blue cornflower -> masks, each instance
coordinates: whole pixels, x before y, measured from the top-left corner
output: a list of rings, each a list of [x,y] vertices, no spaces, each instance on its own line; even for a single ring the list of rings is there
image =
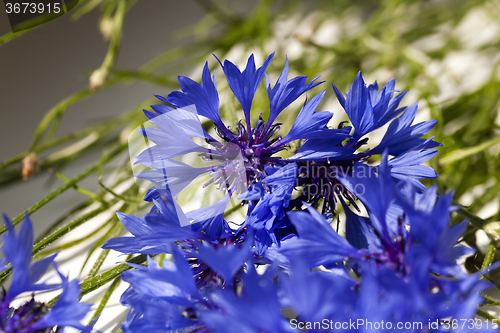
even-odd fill
[[[451,194],[446,195],[437,200],[436,188],[432,187],[421,193],[416,192],[411,183],[403,180],[398,185],[393,181],[386,153],[376,171],[370,170],[375,168],[359,163],[354,165],[352,174],[360,177],[343,175],[339,178],[348,190],[355,193],[368,212],[369,217],[363,217],[356,214],[344,203],[346,218],[346,239],[342,238],[331,228],[327,219],[309,205],[308,212],[291,212],[287,215],[296,229],[299,237],[282,242],[281,252],[291,257],[304,257],[310,267],[321,265],[332,265],[347,258],[354,262],[370,260],[381,266],[390,268],[404,276],[410,273],[411,268],[407,262],[408,258],[413,256],[413,251],[424,253],[431,260],[429,264],[433,273],[448,276],[459,277],[463,275],[459,265],[455,264],[459,257],[472,253],[472,250],[456,243],[465,230],[466,224],[462,224],[451,227],[448,226],[451,209]],[[429,221],[433,221],[431,234],[429,230]]]
[[[131,285],[121,297],[121,303],[130,308],[127,321],[121,325],[124,332],[171,332],[183,328],[196,327],[196,321],[191,319],[195,316],[197,308],[204,308],[207,304],[195,284],[190,265],[178,248],[172,248],[175,264],[168,260],[164,260],[161,267],[148,257],[148,267],[138,265],[136,270],[124,272],[121,278]]]
[[[5,265],[8,261],[9,266],[3,266],[4,270],[9,267],[13,269],[12,284],[7,292],[4,288],[0,297],[0,331],[7,333],[45,333],[57,326],[58,328],[73,327],[83,331],[90,331],[90,328],[85,326],[80,323],[90,309],[90,305],[79,302],[80,288],[77,280],[69,281],[65,276],[58,272],[54,262],[55,254],[40,260],[32,264],[33,229],[32,224],[27,214],[17,236],[10,220],[4,214],[4,218],[8,231],[3,240],[2,250],[5,255],[1,262]],[[56,304],[51,308],[45,304],[35,301],[34,297],[20,306],[16,307],[11,306],[11,301],[22,293],[57,289],[61,288],[62,292]],[[58,284],[37,283],[50,265],[54,266],[62,282]]]
[[[333,268],[328,271],[311,271],[306,268],[305,261],[300,260],[294,260],[287,273],[282,273],[280,279],[283,296],[283,305],[288,308],[291,308],[298,317],[290,323],[294,324],[301,321],[318,322],[325,320],[337,319],[348,320],[354,310],[357,296],[355,290],[359,282],[350,277],[345,268]]]
[[[106,249],[112,249],[127,254],[133,254],[137,253],[150,254],[170,253],[172,250],[171,246],[180,247],[185,250],[193,270],[197,286],[201,287],[215,283],[220,284],[231,283],[230,276],[236,272],[232,270],[238,267],[237,262],[241,266],[246,258],[251,255],[251,248],[253,244],[253,237],[248,227],[242,227],[237,230],[232,229],[224,219],[222,213],[216,216],[205,219],[200,218],[198,223],[182,225],[181,221],[189,219],[177,206],[172,196],[168,190],[164,190],[158,200],[154,199],[154,210],[143,218],[118,212],[118,217],[125,227],[132,235],[132,237],[119,237],[108,240],[102,247]],[[218,266],[218,263],[236,262],[229,272],[222,266]]]
[[[170,105],[152,105],[154,112],[144,111],[156,128],[143,129],[142,134],[156,144],[138,155],[138,161],[152,169],[136,176],[155,183],[144,199],[153,203],[153,208],[144,218],[118,213],[120,219],[133,237],[120,237],[107,241],[104,247],[126,253],[171,253],[176,263],[166,260],[160,266],[149,258],[148,267],[136,266],[137,270],[125,272],[122,277],[131,287],[122,295],[122,303],[131,309],[122,329],[126,332],[287,332],[292,330],[284,314],[299,322],[315,322],[325,319],[340,322],[364,320],[374,323],[423,323],[420,327],[399,331],[426,332],[434,330],[430,323],[443,318],[472,318],[482,299],[478,293],[490,285],[475,275],[467,275],[457,263],[457,258],[472,253],[471,249],[456,244],[465,230],[465,224],[450,227],[451,193],[438,198],[435,187],[427,189],[418,180],[437,176],[433,169],[422,164],[436,154],[437,141],[422,138],[434,126],[435,120],[412,125],[418,108],[416,103],[406,108],[399,105],[406,92],[395,95],[395,83],[392,79],[379,91],[377,83],[367,86],[359,72],[348,94],[343,95],[332,86],[352,125],[328,128],[332,113],[316,111],[323,97],[324,91],[305,101],[290,131],[284,137],[278,136],[279,124],[274,123],[281,112],[304,93],[319,84],[304,77],[287,80],[288,62],[274,87],[266,80],[270,116],[266,121],[260,117],[255,126],[250,119],[253,99],[273,55],[257,69],[252,55],[243,71],[227,60],[220,63],[231,90],[241,106],[244,116],[234,129],[225,125],[220,116],[218,93],[207,63],[203,69],[202,84],[180,76],[179,81],[182,90],[158,98]],[[184,213],[173,198],[191,182],[203,173],[209,173],[212,182],[227,194],[224,199],[211,206]],[[248,205],[246,220],[235,231],[224,218],[224,210],[234,192]],[[346,238],[341,237],[330,225],[338,200],[346,213]],[[219,164],[194,168],[175,159],[189,153],[195,153]],[[386,125],[387,129],[380,143],[366,150],[367,134]],[[306,140],[290,158],[282,158],[276,154],[286,149],[294,140]],[[218,138],[214,138],[200,126],[198,115],[208,118],[213,122]],[[370,157],[382,154],[380,166],[372,166]],[[269,265],[263,275],[257,274],[255,265]],[[368,217],[354,213],[362,204]],[[206,147],[195,143],[191,138],[204,139]],[[319,265],[328,272],[307,271]],[[369,327],[351,331],[370,332]]]
[[[346,239],[341,238],[333,229],[326,218],[310,207],[308,212],[288,212],[290,220],[297,230],[300,237],[283,241],[277,254],[284,254],[287,260],[270,251],[269,256],[276,259],[284,267],[293,267],[299,263],[308,267],[324,266],[328,268],[339,267],[353,269],[360,278],[359,291],[354,298],[359,298],[358,304],[352,304],[354,316],[342,320],[359,318],[390,322],[421,322],[425,325],[431,321],[450,317],[462,319],[472,319],[478,306],[482,301],[479,292],[491,286],[478,278],[479,274],[467,275],[456,261],[461,257],[473,253],[472,249],[456,244],[465,231],[466,223],[449,227],[449,216],[452,210],[450,194],[438,197],[434,186],[421,193],[417,192],[411,183],[404,180],[397,184],[392,179],[386,152],[378,169],[371,177],[358,177],[343,175],[338,179],[351,191],[355,193],[368,212],[368,217],[358,216],[344,203],[346,218]],[[370,167],[357,162],[354,166],[353,175],[366,175],[370,173],[359,171]],[[330,312],[337,321],[339,313],[331,312],[336,307],[329,304],[322,307],[320,312]],[[297,311],[304,311],[296,297],[290,296]],[[314,320],[314,316],[306,311],[302,320]],[[420,330],[407,330],[407,332],[425,332],[425,327]],[[311,293],[320,287],[308,286]],[[311,277],[307,279],[309,285],[315,280]],[[293,285],[300,284],[297,280]]]
[[[288,332],[299,326],[317,323],[340,323],[363,320],[364,324],[351,331],[368,332],[383,321],[392,325],[416,323],[420,325],[398,330],[405,332],[433,332],[437,321],[446,318],[472,319],[482,299],[478,293],[491,285],[479,279],[479,274],[466,275],[455,261],[460,256],[471,251],[455,244],[463,231],[463,226],[448,227],[451,199],[450,194],[437,198],[434,186],[421,193],[416,192],[412,184],[403,179],[401,184],[395,184],[385,153],[376,173],[371,173],[372,177],[360,178],[344,175],[338,179],[353,193],[356,187],[364,186],[367,191],[359,192],[359,200],[368,211],[370,217],[362,217],[346,209],[347,239],[342,238],[330,225],[331,221],[310,206],[307,211],[285,212],[285,217],[300,236],[282,240],[280,250],[273,248],[264,258],[276,262],[268,267],[263,276],[256,273],[253,259],[258,252],[258,242],[252,250],[252,237],[243,228],[234,234],[227,225],[221,232],[207,234],[193,229],[196,225],[181,226],[175,211],[175,203],[167,191],[155,203],[155,211],[143,219],[119,214],[127,229],[135,235],[108,241],[106,248],[115,247],[126,253],[172,253],[175,263],[165,259],[160,267],[150,258],[148,267],[136,266],[137,270],[124,273],[122,278],[131,285],[122,298],[122,303],[131,309],[123,328],[124,332],[234,332]],[[335,325],[326,329],[322,326],[311,326],[310,332],[338,331]],[[354,175],[369,174],[360,172],[360,168],[371,168],[361,163],[354,165]],[[428,237],[429,221],[434,221],[436,236]],[[326,267],[328,272],[308,272],[307,267]],[[209,231],[214,220],[200,223]],[[348,274],[351,269],[357,274],[357,279]],[[282,273],[275,265],[278,264],[288,272]],[[293,314],[287,319],[283,313]]]
[[[446,293],[431,287],[425,256],[418,260],[419,266],[408,279],[403,279],[393,270],[364,263],[363,270],[359,271],[360,277],[356,279],[349,275],[345,268],[333,268],[327,271],[309,271],[304,269],[302,260],[294,260],[289,271],[281,275],[283,306],[290,309],[297,315],[289,322],[295,329],[304,328],[309,332],[400,332],[413,333],[436,332],[451,332],[439,322],[450,317],[462,323],[466,320],[473,320],[477,305],[481,303],[481,298],[478,293],[488,287],[489,283],[479,280],[476,274],[460,280],[444,280],[442,285],[447,285],[453,293]],[[490,330],[471,329],[465,324],[459,331],[465,332],[494,331]]]
[[[426,188],[417,180],[438,177],[432,168],[420,165],[429,159],[437,152],[433,148],[441,145],[431,139],[420,138],[431,130],[436,121],[426,121],[412,126],[419,104],[415,103],[407,108],[398,106],[408,91],[395,95],[395,79],[389,81],[379,92],[377,83],[366,85],[361,74],[359,72],[352,84],[350,91],[344,97],[334,85],[332,85],[339,102],[344,109],[353,127],[344,127],[344,123],[339,124],[339,130],[344,130],[347,136],[335,138],[320,137],[307,139],[296,153],[285,161],[295,161],[298,165],[299,175],[295,185],[301,186],[300,196],[295,200],[293,205],[301,205],[303,200],[314,206],[323,201],[322,213],[334,213],[337,200],[350,203],[356,208],[355,194],[345,188],[339,181],[339,174],[352,174],[354,164],[361,162],[366,163],[370,157],[380,154],[385,150],[394,157],[388,162],[392,166],[391,175],[396,179],[403,179],[410,180],[420,191]],[[368,141],[367,134],[391,122],[381,142],[372,149],[363,149]]]
[[[360,259],[367,255],[367,252],[356,248],[343,238],[330,226],[330,222],[322,215],[310,206],[307,206],[308,213],[304,211],[291,212],[288,214],[291,222],[295,227],[300,238],[294,238],[284,241],[279,251],[284,254],[292,260],[299,257],[301,261],[306,262],[309,267],[314,267],[322,265],[329,266],[344,261],[345,258]]]
[[[330,129],[325,126],[333,115],[328,112],[315,112],[324,95],[323,91],[305,104],[290,131],[284,138],[278,134],[281,124],[274,122],[279,114],[306,92],[320,84],[316,78],[309,82],[305,76],[296,77],[288,80],[288,61],[273,87],[266,75],[266,86],[269,103],[269,117],[267,121],[261,118],[253,125],[250,116],[253,99],[256,92],[274,55],[272,53],[257,70],[253,55],[248,60],[246,68],[242,71],[229,61],[220,62],[229,86],[231,90],[243,109],[244,120],[240,120],[234,129],[224,124],[219,113],[219,98],[215,83],[206,63],[202,74],[202,84],[197,83],[186,77],[179,77],[179,84],[182,90],[173,92],[166,97],[156,96],[162,101],[174,107],[159,105],[150,106],[156,112],[144,111],[156,128],[142,129],[142,134],[156,144],[139,154],[137,161],[153,169],[137,174],[139,178],[153,182],[156,188],[163,188],[168,185],[174,197],[195,178],[205,173],[209,173],[211,178],[205,185],[214,184],[230,196],[234,193],[242,193],[268,176],[270,169],[288,164],[277,153],[288,148],[291,141],[302,139],[325,138],[342,141],[349,136],[345,129]],[[199,153],[203,159],[220,163],[207,167],[195,168],[173,159],[194,152]],[[200,125],[197,115],[205,117],[212,121],[218,138],[211,137]],[[190,139],[194,137],[205,140],[207,147],[200,146]]]
[[[374,257],[381,255],[378,260],[406,274],[410,268],[406,265],[406,258],[413,256],[413,251],[425,253],[430,260],[430,269],[437,274],[458,277],[463,275],[461,268],[455,263],[459,257],[473,253],[472,249],[456,244],[465,231],[467,222],[449,227],[449,215],[453,208],[451,204],[453,198],[451,193],[438,198],[435,185],[421,193],[416,191],[410,182],[403,181],[398,186],[391,180],[390,166],[387,162],[385,153],[382,162],[378,169],[378,176],[369,178],[356,178],[345,175],[340,180],[351,190],[361,187],[365,190],[357,195],[368,211],[370,219],[359,216],[352,212],[346,206],[346,237],[351,243],[359,248],[370,247]],[[354,170],[367,167],[357,164]],[[431,227],[433,232],[428,232]],[[410,227],[408,232],[406,225]]]
[[[147,267],[137,266],[137,270],[123,272],[122,279],[130,284],[129,289],[122,295],[121,302],[130,309],[126,322],[121,325],[124,333],[147,332],[213,332],[222,333],[227,332],[270,333],[291,332],[288,323],[281,313],[281,302],[278,291],[279,287],[273,280],[277,270],[269,269],[262,275],[257,274],[252,259],[247,264],[245,269],[243,265],[244,256],[240,255],[242,260],[235,260],[232,252],[223,250],[214,256],[210,249],[201,256],[210,256],[211,263],[218,273],[233,281],[229,284],[211,284],[202,288],[197,288],[191,264],[185,258],[186,253],[174,246],[171,251],[175,262],[164,260],[161,267],[153,260],[149,258]]]
[[[277,280],[277,272],[274,266],[268,267],[264,274],[259,275],[256,270],[253,261],[250,260],[247,265],[247,269],[238,276],[240,282],[236,290],[224,289],[219,289],[211,295],[211,300],[216,306],[206,310],[199,315],[206,326],[211,328],[212,332],[223,333],[239,332],[258,333],[264,332],[269,333],[274,332],[278,333],[295,332],[282,314],[283,306],[283,300],[280,294],[280,286]]]

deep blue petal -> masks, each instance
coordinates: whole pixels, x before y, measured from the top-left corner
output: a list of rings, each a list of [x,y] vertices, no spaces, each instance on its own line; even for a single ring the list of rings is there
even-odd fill
[[[279,143],[282,144],[295,140],[302,139],[341,139],[343,140],[349,137],[349,134],[344,130],[329,129],[326,127],[333,114],[325,111],[321,112],[315,112],[325,93],[324,90],[323,92],[313,97],[307,104],[305,102],[303,107],[289,132]]]
[[[225,132],[229,132],[221,120],[219,112],[219,99],[217,91],[215,87],[215,82],[212,81],[208,67],[208,63],[206,63],[203,70],[202,80],[203,85],[197,83],[189,78],[180,76],[178,79],[182,92],[179,91],[170,93],[166,102],[178,108],[182,108],[191,105],[195,105],[197,113],[202,116],[209,118],[211,120]]]
[[[247,124],[247,128],[250,129],[250,112],[253,99],[259,85],[271,60],[274,56],[274,52],[266,59],[261,67],[256,70],[254,58],[253,54],[249,57],[246,68],[241,72],[234,64],[227,60],[224,61],[224,65],[221,64],[228,83],[231,90],[242,106]]]
[[[304,93],[309,90],[324,82],[315,82],[317,78],[306,84],[307,77],[304,76],[300,77],[296,77],[288,81],[287,82],[288,68],[288,60],[287,60],[283,71],[272,89],[268,78],[266,76],[266,84],[270,105],[270,113],[266,129],[270,127],[274,121],[282,111]]]

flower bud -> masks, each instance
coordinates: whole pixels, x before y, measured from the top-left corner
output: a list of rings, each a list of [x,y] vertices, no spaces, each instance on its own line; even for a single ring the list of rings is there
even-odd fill
[[[108,73],[107,71],[101,68],[99,68],[92,73],[89,80],[90,82],[90,87],[91,91],[95,91],[98,89],[105,83]]]
[[[35,174],[38,169],[38,163],[36,155],[37,154],[31,153],[26,156],[25,156],[21,162],[21,172],[23,180],[25,180],[29,179]]]
[[[484,226],[484,230],[492,239],[498,243],[499,241],[500,243],[500,222],[492,222],[490,223],[489,223]]]
[[[105,40],[109,40],[111,37],[113,33],[114,27],[114,21],[110,18],[109,17],[101,20],[99,24],[99,28],[101,33],[104,37]]]

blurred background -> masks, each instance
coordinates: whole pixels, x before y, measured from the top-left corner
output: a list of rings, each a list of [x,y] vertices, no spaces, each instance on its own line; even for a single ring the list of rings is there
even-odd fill
[[[383,0],[289,1],[257,0],[253,1],[185,0],[80,0],[79,5],[64,16],[17,34],[9,32],[7,17],[0,17],[0,67],[0,210],[13,218],[30,208],[39,242],[51,231],[69,224],[87,214],[92,218],[117,209],[133,212],[147,208],[141,201],[142,191],[128,180],[131,174],[126,145],[128,132],[146,120],[140,109],[156,103],[153,94],[165,95],[178,88],[176,75],[185,75],[200,81],[201,69],[206,60],[215,73],[221,94],[221,114],[233,125],[239,120],[234,103],[223,95],[228,89],[219,66],[212,53],[242,66],[251,53],[255,54],[258,66],[271,52],[277,52],[268,72],[272,81],[279,77],[287,56],[290,66],[290,77],[298,75],[319,76],[327,82],[310,94],[326,89],[327,95],[320,109],[335,112],[335,125],[346,118],[334,96],[330,82],[345,92],[360,69],[367,83],[377,80],[380,86],[395,77],[397,90],[410,90],[402,104],[407,106],[419,100],[418,121],[436,119],[438,125],[429,133],[444,145],[430,163],[440,176],[425,185],[437,184],[441,194],[454,189],[456,203],[463,207],[453,215],[452,224],[467,219],[471,222],[464,241],[480,250],[476,256],[468,259],[467,269],[477,271],[489,246],[496,250],[500,234],[499,220],[500,168],[499,152],[500,98],[500,0]],[[44,251],[64,250],[67,258],[85,250],[93,250],[92,261],[103,256],[95,248],[107,237],[123,233],[111,212],[90,227],[70,233],[62,241],[42,243]],[[299,104],[281,118],[286,132],[299,110]],[[263,88],[253,106],[266,114],[265,93]],[[371,146],[381,139],[376,135],[370,138]],[[70,249],[71,241],[85,248]],[[100,272],[107,266],[100,263],[94,273]],[[109,266],[117,261],[107,258]]]

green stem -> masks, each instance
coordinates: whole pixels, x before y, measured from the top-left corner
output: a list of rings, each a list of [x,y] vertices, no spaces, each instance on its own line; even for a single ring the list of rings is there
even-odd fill
[[[107,201],[94,193],[88,190],[77,185],[73,185],[73,188],[81,194],[85,196],[86,196],[92,200],[97,201],[106,206],[108,205]],[[71,180],[66,177],[62,174],[54,170],[53,169],[53,174],[64,182],[68,184]]]
[[[95,277],[102,266],[102,265],[109,254],[110,250],[108,249],[103,249],[91,269],[87,277],[87,279]]]
[[[489,296],[485,295],[483,295],[484,300],[485,298],[485,304],[484,302],[483,306],[500,306],[500,301],[493,298]]]
[[[12,272],[12,267],[9,267],[0,274],[0,286],[3,286],[5,282],[8,277]]]
[[[107,55],[106,56],[101,67],[102,69],[109,70],[115,62],[118,54],[122,33],[123,23],[125,14],[126,6],[126,0],[120,0],[118,4],[114,18],[114,26],[113,35],[111,39]]]
[[[36,256],[35,254],[32,259],[36,259],[47,256],[53,253],[70,248],[83,242],[89,239],[94,236],[100,231],[104,229],[104,228],[108,226],[110,221],[106,221],[108,222],[104,223],[96,229],[83,237],[80,238],[61,245],[56,247],[54,247],[49,250],[42,252],[38,252]]]
[[[235,212],[241,209],[242,207],[241,205],[237,205],[229,209],[225,212],[224,213],[224,217],[226,217]]]
[[[494,259],[495,253],[495,246],[494,242],[491,242],[490,245],[489,245],[482,264],[481,269],[482,270],[484,270],[491,265]],[[482,277],[481,277],[482,279],[484,278]]]
[[[476,313],[477,315],[489,320],[493,321],[497,323],[500,323],[500,318],[499,318],[495,316],[491,315],[485,311],[480,309],[478,309]]]
[[[107,133],[109,129],[117,127],[128,122],[139,115],[136,108],[114,119],[76,132],[68,135],[41,143],[42,137],[54,118],[61,116],[66,112],[67,108],[81,100],[90,97],[94,92],[89,89],[85,89],[66,98],[48,111],[38,126],[35,132],[33,142],[28,150],[8,160],[4,163],[0,163],[0,171],[21,161],[24,157],[30,153],[38,153],[75,139],[84,137],[93,132],[102,133]],[[207,47],[208,43],[204,42],[200,42],[187,47],[179,48],[164,53],[145,64],[137,71],[117,71],[124,75],[124,77],[116,76],[106,81],[100,89],[108,88],[124,79],[133,79],[142,80],[164,85],[173,86],[174,82],[158,76],[148,79],[147,74],[154,71],[169,62],[184,58],[193,54],[193,52],[200,52],[200,48]],[[147,103],[151,103],[148,99]]]
[[[119,276],[123,272],[127,270],[132,269],[132,267],[125,263],[118,265],[111,269],[101,274],[85,280],[80,284],[81,290],[81,297],[97,289],[101,286],[109,282]],[[131,259],[126,261],[127,263],[140,264],[144,264],[147,260],[147,255],[142,254]]]
[[[108,302],[110,297],[121,282],[121,278],[117,277],[113,282],[104,295],[100,302],[98,307],[94,313],[88,324],[89,325],[101,314]]]
[[[88,256],[83,265],[80,273],[82,272],[88,260],[92,254],[97,248],[102,246],[106,240],[113,238],[118,237],[124,229],[123,224],[116,217],[117,222],[104,236],[99,239],[91,250]],[[88,275],[87,274],[87,279],[94,277],[97,274],[108,255],[110,250],[106,249],[103,249],[91,269]],[[128,213],[135,210],[139,206],[138,204],[132,205],[127,207],[127,203],[123,207],[122,211]]]
[[[126,0],[119,0],[113,20],[113,29],[109,46],[108,51],[100,67],[95,71],[93,73],[90,78],[90,89],[93,91],[100,88],[107,80],[109,72],[111,68],[116,61],[118,55],[121,38],[126,6]],[[110,10],[114,10],[114,6],[110,6]],[[104,17],[107,14],[103,14]]]
[[[87,98],[93,94],[94,92],[88,88],[72,95],[66,98],[59,103],[46,113],[42,120],[35,131],[34,138],[32,143],[29,149],[29,152],[34,152],[41,140],[45,132],[51,123],[54,118],[59,117],[65,113],[68,107],[83,99]],[[118,79],[106,81],[106,88],[118,82]]]
[[[81,289],[80,299],[85,295],[93,291],[115,279],[120,276],[120,274],[128,270],[133,268],[126,263],[129,263],[143,265],[147,260],[147,256],[142,254],[131,259],[122,264],[118,265],[111,269],[101,274],[90,279],[87,279],[80,284],[80,291]],[[51,307],[57,303],[59,295],[48,302],[49,307]]]
[[[117,117],[112,119],[89,127],[64,136],[47,141],[40,144],[34,149],[33,153],[39,153],[62,144],[70,142],[74,140],[86,137],[90,134],[95,133],[101,137],[105,134],[116,128],[125,124],[133,122],[137,119],[143,119],[143,116],[137,112],[138,107],[137,107]],[[29,150],[28,150],[13,157],[2,164],[0,162],[0,172],[8,167],[21,161],[25,156],[29,154]],[[151,99],[141,104],[140,106],[147,104],[151,104],[155,100]]]
[[[122,227],[121,223],[117,220],[113,227],[95,243],[93,247],[89,252],[85,261],[80,271],[80,276],[82,272],[91,256],[98,247],[102,246],[103,243],[108,239],[114,238],[118,234]],[[101,267],[109,252],[110,251],[105,249],[101,251],[101,252],[90,271],[87,278],[95,276]]]
[[[463,208],[461,206],[461,208],[457,210],[457,213],[461,215],[467,219],[474,225],[480,229],[484,229],[483,228],[487,223],[486,221],[470,213]]]
[[[64,235],[86,222],[92,218],[109,209],[110,208],[102,205],[100,207],[93,210],[76,219],[63,227],[59,229],[55,232],[34,245],[33,250],[33,255],[37,254],[49,245]],[[117,202],[113,201],[109,203],[110,206]]]
[[[500,143],[500,137],[496,137],[489,140],[485,141],[478,145],[473,147],[463,148],[457,149],[448,153],[439,159],[439,163],[443,166],[463,160],[471,156],[481,152],[485,150],[490,147]]]
[[[128,198],[122,195],[118,194],[114,191],[109,188],[103,184],[101,180],[98,180],[99,185],[107,192],[113,195],[113,196],[122,200],[129,203],[133,203],[137,201],[135,198]]]
[[[27,29],[17,32],[12,32],[5,34],[0,37],[0,46],[10,41],[11,40],[24,34],[30,30],[32,29]]]
[[[36,239],[36,243],[40,241],[52,233],[58,227],[69,217],[82,210],[90,206],[93,202],[89,200],[78,205],[65,214],[57,220],[42,234]]]
[[[109,229],[107,233],[100,238],[94,245],[90,251],[81,269],[80,274],[81,274],[89,259],[93,252],[98,248],[102,246],[106,240],[113,238],[118,237],[124,229],[123,224],[118,219],[115,214],[114,219],[116,219],[116,224],[114,224],[112,228]],[[87,277],[87,279],[94,277],[98,272],[102,266],[103,262],[107,257],[109,253],[109,250],[103,249],[91,269]],[[126,213],[136,212],[137,208],[141,206],[141,202],[139,202],[130,205],[126,203],[122,208],[122,211]]]
[[[99,164],[94,164],[74,178],[48,195],[44,198],[29,208],[27,211],[28,214],[31,214],[39,209],[71,187],[97,170]],[[127,143],[121,145],[111,152],[105,157],[106,161],[110,160],[116,156],[127,147]],[[11,221],[14,226],[18,224],[24,219],[25,213],[23,213],[18,216]],[[2,234],[6,231],[6,227],[2,226],[0,229],[0,234]]]
[[[55,116],[54,119],[48,129],[45,140],[48,141],[53,139],[56,133],[60,122],[62,118],[63,114],[62,113]]]

